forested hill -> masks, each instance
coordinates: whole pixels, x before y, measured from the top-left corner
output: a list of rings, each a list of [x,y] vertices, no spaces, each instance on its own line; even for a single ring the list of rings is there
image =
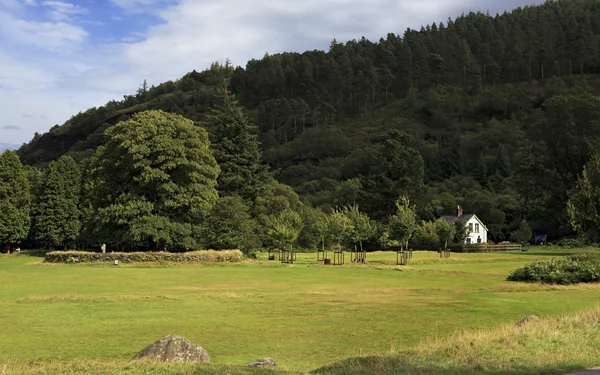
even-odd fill
[[[471,13],[399,35],[391,33],[377,42],[362,39],[343,44],[333,41],[328,51],[276,54],[248,62],[245,68],[215,64],[207,71],[190,73],[176,81],[149,88],[144,84],[137,93],[78,114],[65,123],[34,139],[18,151],[25,164],[42,166],[66,153],[79,160],[89,157],[104,140],[104,130],[142,110],[157,109],[178,113],[202,125],[218,88],[226,84],[246,108],[258,130],[263,149],[263,160],[273,168],[279,181],[291,185],[307,203],[317,207],[356,203],[372,217],[382,218],[391,213],[398,195],[408,195],[417,205],[420,218],[426,220],[453,213],[458,203],[464,204],[466,212],[475,212],[489,227],[493,240],[503,240],[525,217],[536,232],[555,236],[571,233],[565,209],[569,190],[574,187],[600,132],[600,100],[593,95],[600,93],[600,0],[559,0],[498,15]]]

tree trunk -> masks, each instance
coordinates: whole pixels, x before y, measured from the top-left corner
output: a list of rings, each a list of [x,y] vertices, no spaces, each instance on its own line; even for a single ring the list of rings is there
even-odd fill
[[[297,117],[295,114],[294,119],[294,127],[295,135],[296,137],[298,132],[297,123]]]
[[[543,82],[545,80],[545,76],[544,65],[542,62],[541,67],[541,78]]]

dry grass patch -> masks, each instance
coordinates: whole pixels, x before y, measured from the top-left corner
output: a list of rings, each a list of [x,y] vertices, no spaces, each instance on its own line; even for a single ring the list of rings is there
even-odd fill
[[[504,324],[494,329],[477,331],[458,332],[446,340],[427,340],[411,349],[405,349],[392,355],[351,358],[314,371],[319,374],[344,375],[356,374],[391,375],[409,374],[414,375],[464,375],[468,374],[521,375],[535,375],[559,373],[598,365],[600,361],[600,308],[596,308],[555,318],[542,319],[519,328],[512,324]]]
[[[127,294],[116,294],[95,296],[66,294],[59,294],[55,295],[33,295],[17,299],[17,303],[27,304],[44,303],[67,302],[90,303],[120,302],[127,301],[150,300],[177,300],[177,297],[165,295],[149,295]]]
[[[600,284],[585,283],[569,285],[559,285],[524,283],[506,282],[502,282],[480,289],[482,290],[494,292],[524,292],[547,291],[557,291],[580,290],[600,290]]]

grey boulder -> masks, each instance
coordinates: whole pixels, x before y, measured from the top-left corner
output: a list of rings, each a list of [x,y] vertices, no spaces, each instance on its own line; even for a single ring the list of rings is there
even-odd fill
[[[198,345],[194,344],[188,340],[181,336],[173,335],[169,335],[158,340],[145,348],[131,359],[134,360],[148,360],[161,362],[184,363],[210,363],[210,357],[207,351]]]
[[[276,367],[276,362],[271,358],[268,357],[264,358],[258,359],[245,365],[245,366],[250,367],[263,368],[272,367]]]

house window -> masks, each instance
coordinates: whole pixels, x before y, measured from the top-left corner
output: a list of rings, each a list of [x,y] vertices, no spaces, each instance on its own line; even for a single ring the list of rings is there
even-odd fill
[[[480,236],[478,236],[477,242],[479,245],[482,244],[482,240]]]
[[[475,233],[479,233],[480,231],[480,227],[479,223],[476,223],[475,226]]]
[[[473,223],[469,223],[469,229],[468,227],[469,233],[473,233]]]

